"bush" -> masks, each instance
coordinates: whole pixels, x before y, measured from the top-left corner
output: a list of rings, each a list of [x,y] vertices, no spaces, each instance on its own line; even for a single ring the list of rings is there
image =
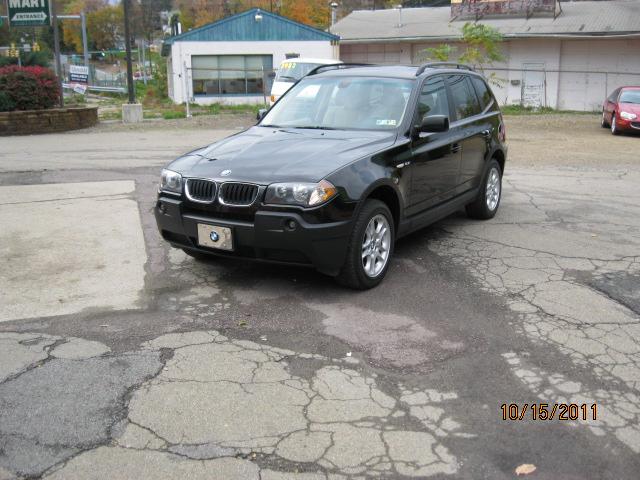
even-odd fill
[[[0,68],[0,111],[25,110],[45,109],[54,107],[59,102],[59,86],[54,72],[47,68],[37,66],[21,67],[12,65]]]

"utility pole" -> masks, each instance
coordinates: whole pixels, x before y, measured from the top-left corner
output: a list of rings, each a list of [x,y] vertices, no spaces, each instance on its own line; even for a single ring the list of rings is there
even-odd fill
[[[84,11],[80,13],[82,36],[84,64],[84,65],[89,68],[89,72],[88,81],[89,85],[91,82],[91,75],[89,62],[88,41],[87,36],[86,19],[86,15]]]
[[[124,8],[124,26],[125,44],[127,67],[128,104],[134,104],[136,103],[133,79],[131,46],[130,39],[130,0],[123,0]]]
[[[55,61],[56,73],[58,78],[58,82],[60,95],[60,107],[64,109],[64,94],[62,84],[63,80],[62,78],[63,74],[61,65],[60,54],[60,41],[59,36],[57,16],[56,9],[56,0],[51,0],[51,7],[52,22],[54,33],[54,49]]]

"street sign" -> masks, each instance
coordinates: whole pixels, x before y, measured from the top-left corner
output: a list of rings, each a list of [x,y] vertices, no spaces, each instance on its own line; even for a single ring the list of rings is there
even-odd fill
[[[80,83],[87,84],[89,76],[89,66],[73,65],[69,65],[69,79],[71,83]]]
[[[11,27],[22,27],[45,26],[51,25],[50,0],[7,0],[9,25]]]

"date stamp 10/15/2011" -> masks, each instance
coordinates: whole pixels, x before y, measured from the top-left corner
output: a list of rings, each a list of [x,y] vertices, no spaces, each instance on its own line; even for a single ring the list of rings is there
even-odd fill
[[[597,404],[551,403],[525,403],[521,405],[513,403],[509,404],[501,404],[502,420],[509,421],[521,421],[528,419],[546,421],[560,420],[561,421],[596,421],[599,414]]]

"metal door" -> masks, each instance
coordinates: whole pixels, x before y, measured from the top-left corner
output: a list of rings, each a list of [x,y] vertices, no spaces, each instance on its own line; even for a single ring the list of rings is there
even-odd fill
[[[521,102],[522,106],[528,107],[539,108],[545,106],[545,84],[546,82],[544,68],[544,64],[536,63],[525,63],[523,66],[522,79]]]

